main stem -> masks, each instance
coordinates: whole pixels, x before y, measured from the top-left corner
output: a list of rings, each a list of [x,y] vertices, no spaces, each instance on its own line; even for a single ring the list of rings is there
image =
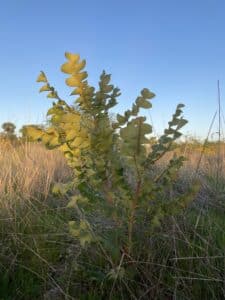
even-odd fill
[[[136,168],[138,181],[137,182],[136,190],[135,191],[135,195],[132,202],[128,225],[128,254],[130,255],[132,250],[133,244],[132,238],[133,234],[133,227],[135,219],[135,212],[137,207],[139,195],[140,195],[141,187],[141,175],[137,165],[136,156],[134,156],[134,160]]]

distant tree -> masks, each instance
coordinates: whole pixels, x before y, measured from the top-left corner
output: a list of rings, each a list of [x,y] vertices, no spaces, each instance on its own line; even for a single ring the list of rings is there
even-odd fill
[[[14,134],[15,132],[16,127],[13,123],[9,122],[6,122],[2,124],[2,128],[3,128],[5,134],[10,135]]]
[[[15,133],[16,126],[12,123],[10,122],[7,122],[3,123],[1,127],[2,127],[3,131],[1,134],[1,137],[7,139],[11,141],[13,141],[17,139],[17,137]]]

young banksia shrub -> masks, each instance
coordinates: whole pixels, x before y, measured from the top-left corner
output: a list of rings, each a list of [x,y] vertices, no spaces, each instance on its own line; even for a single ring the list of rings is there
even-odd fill
[[[151,109],[155,94],[146,88],[142,89],[131,108],[118,115],[114,121],[110,116],[111,109],[117,105],[117,99],[120,95],[120,90],[110,83],[112,77],[104,71],[102,72],[97,89],[89,85],[87,78],[88,74],[84,69],[86,64],[85,60],[80,60],[80,56],[76,54],[66,53],[66,61],[60,69],[69,76],[66,80],[66,84],[72,88],[71,96],[75,97],[75,102],[71,105],[59,97],[58,92],[50,84],[44,72],[40,73],[37,81],[43,84],[39,92],[48,92],[47,97],[55,100],[48,111],[49,125],[46,129],[35,126],[25,126],[25,134],[33,140],[39,140],[49,149],[57,148],[62,151],[69,165],[74,171],[73,181],[65,185],[58,185],[54,188],[54,192],[65,196],[68,191],[75,188],[76,192],[72,197],[69,191],[70,198],[68,207],[77,211],[77,217],[69,222],[70,233],[79,240],[82,246],[95,245],[111,266],[107,271],[107,278],[112,277],[117,278],[124,276],[123,261],[128,257],[134,256],[143,239],[147,238],[166,216],[172,215],[185,208],[192,199],[195,187],[182,196],[172,192],[179,170],[183,164],[185,158],[181,156],[175,156],[170,160],[161,173],[153,176],[151,172],[157,161],[170,151],[175,142],[181,135],[180,129],[188,122],[182,117],[184,104],[178,104],[176,110],[163,134],[151,148],[150,152],[146,150],[152,133],[152,127],[141,114],[142,110]],[[139,224],[143,224],[145,220],[145,236],[140,237],[138,233]],[[95,225],[99,219],[102,226]],[[108,228],[106,224],[111,224]]]

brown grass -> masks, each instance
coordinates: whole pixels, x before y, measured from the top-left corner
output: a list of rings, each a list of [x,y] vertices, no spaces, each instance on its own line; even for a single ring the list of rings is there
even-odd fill
[[[50,193],[51,185],[55,182],[65,182],[71,174],[70,170],[67,166],[62,154],[56,150],[52,150],[50,151],[40,144],[27,142],[14,145],[4,140],[0,140],[0,198],[2,203],[3,199],[8,199],[7,201],[18,199],[24,200],[29,199],[46,199]],[[202,156],[202,147],[195,148],[197,147],[189,143],[179,149],[177,154],[181,154],[187,157],[185,164],[180,173],[183,182],[190,183],[194,176],[200,159],[201,161],[198,173],[198,177],[203,183],[205,174],[215,174],[218,168],[217,146],[211,146],[210,151],[207,147]],[[221,149],[221,156],[220,163],[222,172],[224,173],[225,167],[225,145],[222,144]],[[173,153],[169,153],[158,163],[163,169],[168,161],[172,157]]]
[[[61,153],[55,150],[51,151],[45,149],[42,145],[33,143],[22,143],[18,145],[12,145],[10,142],[4,141],[0,141],[0,194],[1,200],[6,199],[24,198],[22,200],[34,198],[42,198],[46,199],[50,191],[51,185],[54,182],[64,182],[70,175],[70,171]]]
[[[5,141],[0,141],[0,208],[7,208],[0,210],[1,234],[0,249],[1,265],[5,264],[6,273],[15,281],[19,281],[19,276],[27,276],[26,273],[17,273],[13,270],[27,270],[29,277],[24,277],[22,287],[17,288],[18,292],[28,293],[31,300],[32,288],[26,278],[42,278],[43,284],[39,286],[41,295],[45,294],[42,299],[56,299],[57,294],[63,294],[68,299],[76,299],[67,295],[69,291],[69,286],[79,286],[79,277],[68,268],[83,260],[79,256],[80,251],[74,243],[69,244],[70,239],[67,228],[67,218],[57,208],[49,209],[44,201],[40,202],[43,206],[34,207],[32,199],[44,200],[50,195],[51,185],[55,182],[65,182],[70,177],[71,173],[61,153],[55,150],[49,151],[39,144],[31,143],[26,143],[14,145]],[[205,294],[210,296],[203,299],[216,299],[213,295],[220,295],[219,286],[220,282],[224,282],[223,273],[223,264],[217,264],[216,258],[224,258],[224,245],[220,246],[220,241],[224,240],[224,223],[217,222],[216,215],[208,215],[198,211],[197,214],[190,215],[190,219],[185,215],[179,224],[174,217],[172,227],[166,227],[162,236],[157,235],[151,239],[151,254],[148,261],[130,261],[137,264],[137,268],[148,280],[148,285],[152,279],[151,287],[147,289],[148,294],[142,299],[156,299],[156,295],[162,295],[161,299],[168,299],[166,293],[170,290],[170,294],[178,294],[178,299],[189,299],[191,294],[198,295],[206,290]],[[201,156],[202,149],[198,150],[189,143],[185,149],[180,149],[180,154],[185,155],[188,159],[181,171],[180,176],[183,185],[191,183]],[[204,152],[198,174],[204,188],[199,200],[206,201],[210,189],[204,186],[205,176],[217,171],[217,150],[215,146],[212,153]],[[169,153],[159,164],[163,169],[173,153]],[[225,161],[223,154],[220,163],[224,171]],[[10,293],[11,285],[7,284],[7,294]],[[20,205],[14,210],[14,206],[18,199]],[[66,284],[57,279],[65,278]],[[25,204],[29,203],[28,209],[23,209]],[[143,249],[149,249],[149,241]],[[89,261],[85,256],[84,265]],[[149,297],[152,289],[153,296]],[[52,275],[52,269],[56,275]],[[22,289],[26,287],[26,292]],[[220,195],[224,198],[225,194]]]

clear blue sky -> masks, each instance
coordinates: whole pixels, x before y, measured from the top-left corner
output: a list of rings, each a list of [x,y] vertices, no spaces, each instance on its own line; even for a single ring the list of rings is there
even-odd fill
[[[9,121],[15,122],[19,128],[22,124],[33,123],[39,123],[44,119],[45,113],[51,102],[46,99],[44,94],[38,94],[39,85],[35,81],[40,70],[44,70],[48,76],[52,84],[56,86],[59,94],[72,102],[73,98],[68,96],[71,89],[65,87],[64,82],[65,77],[59,69],[64,60],[64,51],[79,53],[87,62],[87,68],[91,84],[96,85],[100,74],[103,69],[112,74],[113,83],[121,88],[122,94],[119,99],[118,111],[129,108],[142,88],[147,87],[157,94],[153,108],[150,113],[158,134],[166,124],[174,110],[177,103],[182,102],[186,105],[185,114],[190,123],[183,132],[204,137],[208,129],[212,116],[216,109],[216,99],[217,95],[216,82],[220,80],[222,96],[222,102],[225,103],[225,0],[144,0],[135,1],[119,0],[106,1],[94,0],[78,1],[67,0],[59,1],[9,0],[1,2],[0,13],[0,80],[1,84],[0,103],[1,107],[0,122]]]

